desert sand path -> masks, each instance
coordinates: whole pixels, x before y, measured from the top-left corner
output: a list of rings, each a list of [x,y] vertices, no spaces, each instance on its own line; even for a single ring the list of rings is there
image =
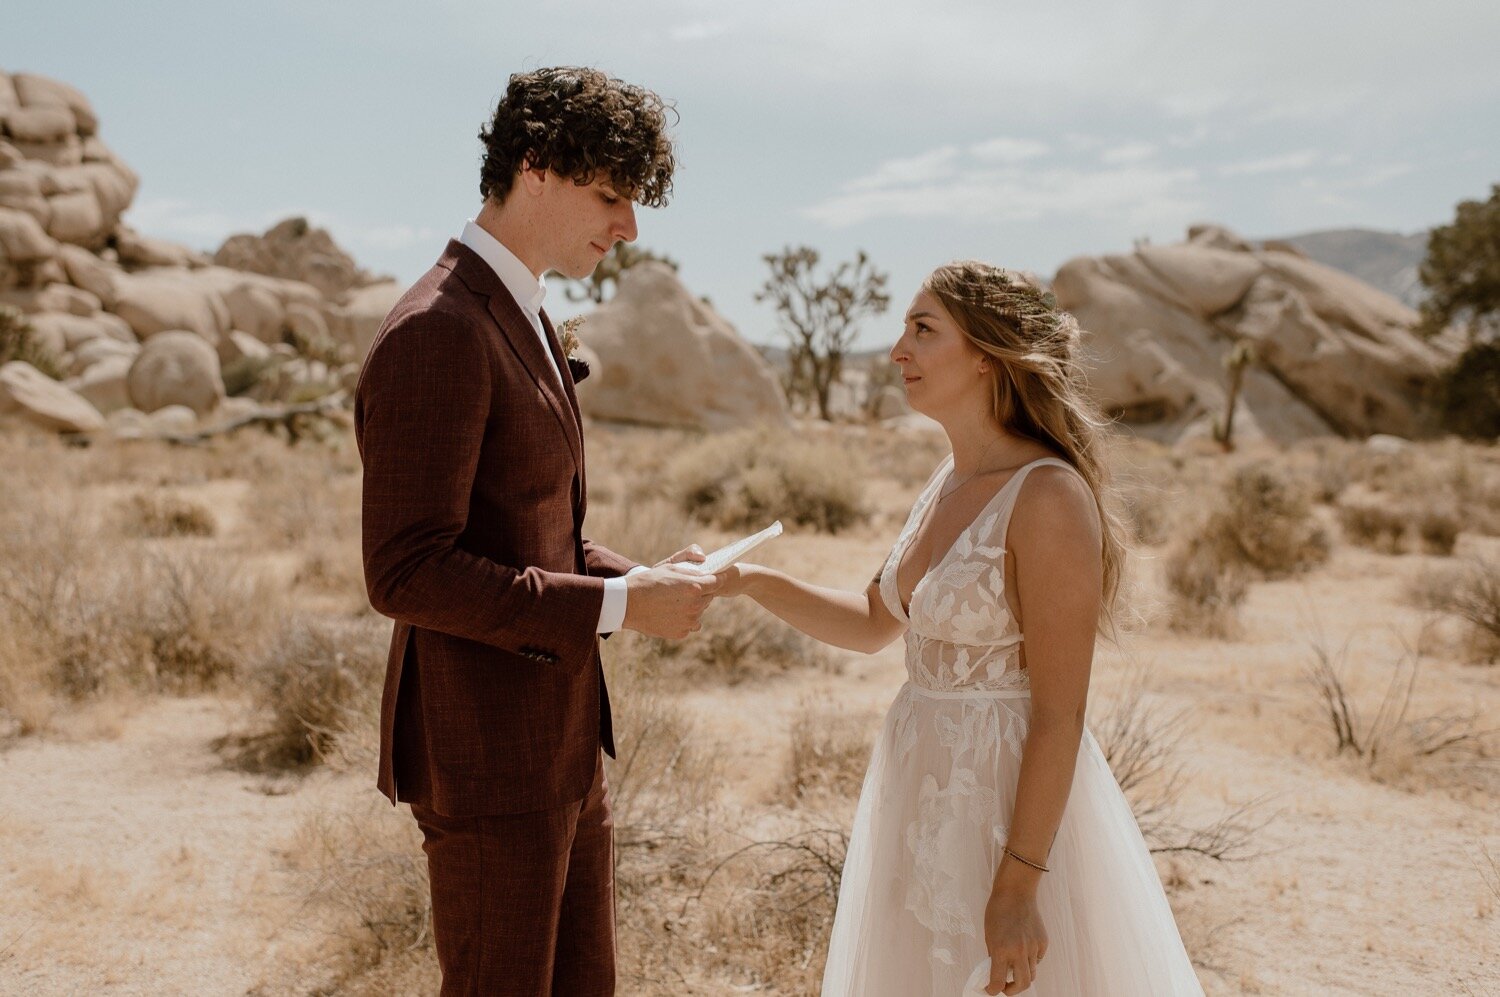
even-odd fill
[[[211,747],[213,739],[233,728],[244,709],[239,703],[203,697],[153,700],[106,724],[116,736],[22,741],[0,754],[0,937],[0,994],[246,994],[284,971],[291,952],[312,928],[309,919],[296,917],[297,893],[276,852],[311,812],[364,789],[355,779],[317,772],[305,778],[268,778],[228,769]]]

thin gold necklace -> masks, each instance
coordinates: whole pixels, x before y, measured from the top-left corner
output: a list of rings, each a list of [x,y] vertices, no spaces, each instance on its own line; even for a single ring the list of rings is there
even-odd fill
[[[935,505],[940,503],[959,490],[984,469],[984,461],[990,451],[1000,437],[994,437],[982,453],[980,459],[976,464],[976,470],[967,475],[961,482],[946,490],[940,489],[939,495]]]

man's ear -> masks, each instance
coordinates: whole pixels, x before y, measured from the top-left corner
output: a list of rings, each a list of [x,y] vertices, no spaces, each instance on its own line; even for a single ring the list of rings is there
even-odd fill
[[[535,168],[527,160],[523,160],[518,173],[518,180],[531,195],[539,195],[549,181],[548,170]]]

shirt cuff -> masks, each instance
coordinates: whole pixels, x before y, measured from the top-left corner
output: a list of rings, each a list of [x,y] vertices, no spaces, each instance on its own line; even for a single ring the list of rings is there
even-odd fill
[[[622,628],[627,608],[627,592],[626,577],[651,569],[642,565],[637,565],[623,576],[604,580],[604,591],[600,614],[596,632],[601,634],[612,633]]]

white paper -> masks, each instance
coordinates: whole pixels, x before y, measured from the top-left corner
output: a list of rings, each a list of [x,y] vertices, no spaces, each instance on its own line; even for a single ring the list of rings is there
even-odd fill
[[[766,542],[781,535],[783,531],[782,523],[778,520],[762,531],[725,546],[707,555],[703,563],[687,562],[679,562],[680,567],[703,573],[713,573],[720,571],[746,556]]]

